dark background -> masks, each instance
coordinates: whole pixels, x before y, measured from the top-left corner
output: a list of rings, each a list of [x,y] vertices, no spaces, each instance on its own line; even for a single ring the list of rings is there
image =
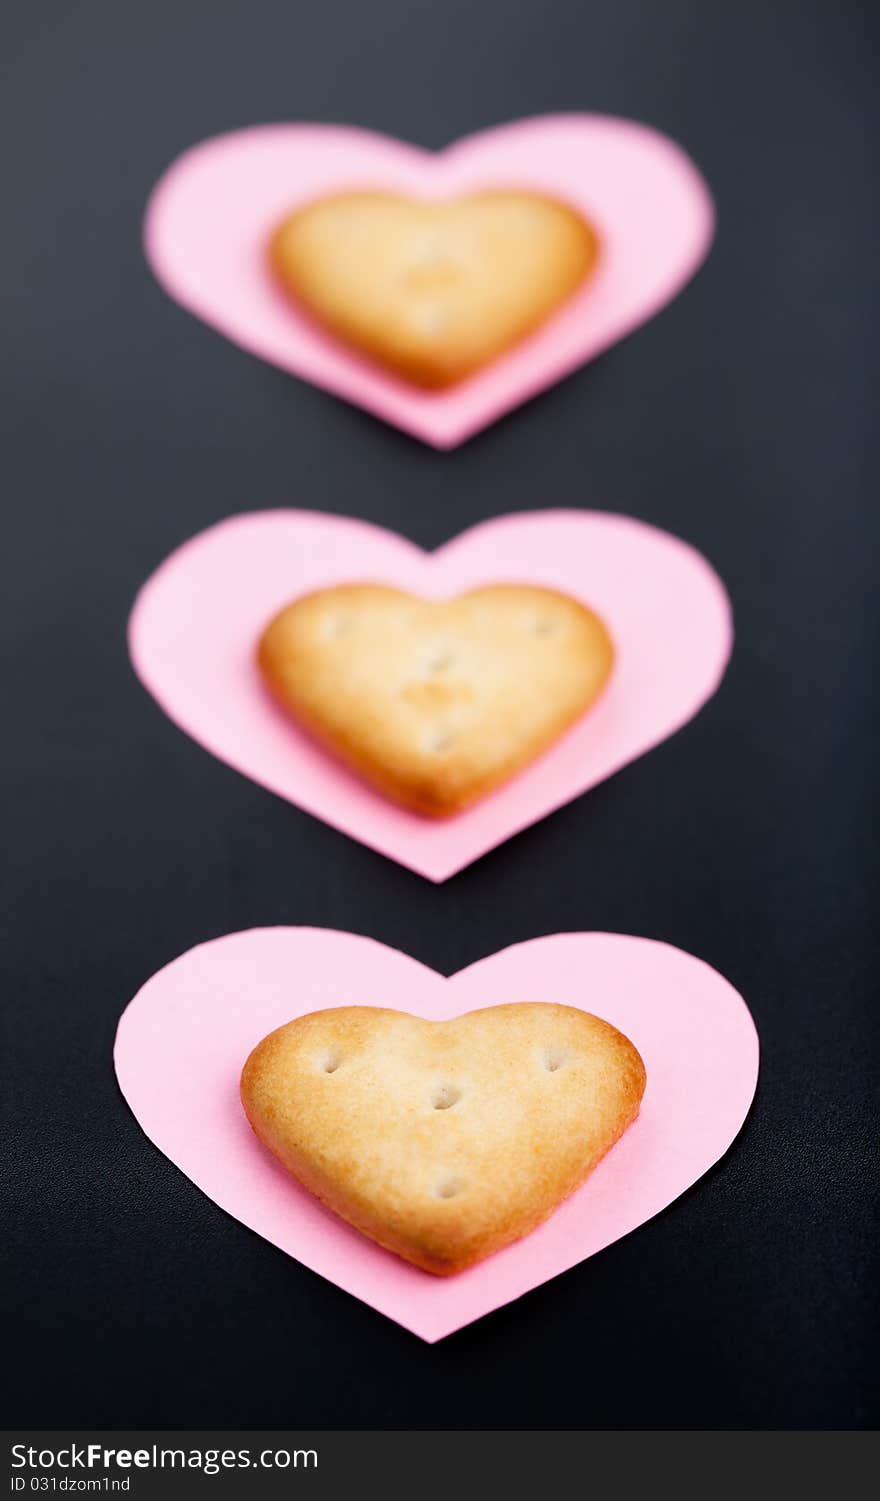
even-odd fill
[[[2,145],[2,367],[4,555],[2,678],[13,699],[1,742],[9,879],[3,903],[11,1178],[5,1418],[11,1427],[850,1427],[871,1425],[870,1356],[878,1299],[870,1200],[877,852],[872,824],[878,502],[866,429],[878,255],[869,4],[605,0],[293,0],[16,3],[7,7]],[[117,1093],[109,1056],[118,1015],[144,979],[185,948],[226,931],[273,923],[326,924],[368,933],[448,973],[508,943],[559,929],[601,928],[649,935],[691,950],[722,971],[747,998],[763,1038],[763,1072],[751,1118],[727,1158],[686,1196],[622,1243],[431,1349],[231,1221],[148,1143]],[[177,543],[230,512],[291,504],[356,515],[395,528],[428,547],[499,511],[571,504],[627,512],[674,531],[704,551],[731,589],[739,636],[720,693],[679,736],[438,889],[357,845],[228,770],[173,728],[136,682],[125,655],[124,624],[137,586]],[[720,234],[706,266],[677,302],[606,356],[457,451],[443,456],[243,354],[166,300],[149,275],[139,249],[140,214],[152,182],[181,148],[228,128],[284,117],[359,123],[437,148],[463,133],[526,113],[603,110],[654,123],[691,151],[717,195]]]

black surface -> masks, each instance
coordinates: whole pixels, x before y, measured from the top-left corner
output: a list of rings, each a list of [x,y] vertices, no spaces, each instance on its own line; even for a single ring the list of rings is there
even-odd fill
[[[13,699],[2,741],[8,880],[3,990],[11,1063],[4,1080],[12,1135],[5,1421],[32,1426],[842,1427],[866,1425],[877,1283],[868,1181],[876,1129],[871,1103],[878,856],[872,821],[878,511],[867,434],[877,234],[868,4],[365,0],[25,4],[7,7],[2,129],[4,511],[3,680]],[[601,928],[656,936],[701,955],[744,992],[762,1033],[763,1072],[750,1122],[726,1159],[683,1199],[622,1243],[431,1349],[231,1221],[147,1143],[116,1090],[109,1056],[117,1017],[136,988],[165,961],[207,937],[268,922],[338,926],[370,934],[448,972],[511,942],[558,929]],[[124,621],[137,585],[176,544],[225,514],[292,503],[366,517],[433,547],[469,523],[505,510],[564,504],[626,511],[675,531],[703,550],[730,586],[739,639],[719,695],[680,736],[438,889],[252,786],[176,731],[138,685],[125,658]],[[717,193],[720,237],[707,265],[679,301],[606,357],[446,457],[249,358],[164,299],[140,258],[139,221],[149,186],[180,148],[223,129],[279,117],[358,122],[437,148],[459,134],[520,114],[584,108],[630,115],[667,130],[691,151]]]

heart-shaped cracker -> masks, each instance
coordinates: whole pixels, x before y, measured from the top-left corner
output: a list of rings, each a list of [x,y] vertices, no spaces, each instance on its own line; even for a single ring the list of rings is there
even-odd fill
[[[493,789],[541,753],[592,704],[610,673],[614,649],[600,619],[578,601],[550,589],[504,584],[477,589],[448,602],[430,602],[387,586],[360,584],[324,589],[295,601],[275,617],[262,636],[258,651],[259,666],[274,695],[303,725],[387,795],[418,812],[439,817],[456,813]]]
[[[443,1276],[468,1267],[536,1228],[578,1187],[636,1117],[645,1087],[645,1067],[633,1044],[610,1024],[571,1006],[527,1003],[489,1007],[446,1022],[432,1022],[397,1011],[357,1005],[307,1014],[278,1029],[260,1042],[246,1062],[241,1079],[242,1103],[254,1132],[304,1186],[365,1235],[425,1270]]]
[[[532,193],[490,192],[446,202],[421,202],[387,193],[356,192],[318,199],[286,217],[271,239],[270,261],[284,289],[329,331],[418,386],[438,389],[457,383],[517,343],[547,320],[584,282],[595,265],[598,242],[592,227],[566,203]]]

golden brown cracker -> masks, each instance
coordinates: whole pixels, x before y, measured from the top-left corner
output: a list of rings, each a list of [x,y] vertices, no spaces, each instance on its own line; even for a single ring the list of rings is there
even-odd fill
[[[263,633],[258,650],[259,667],[273,694],[300,723],[388,797],[423,814],[442,817],[456,813],[504,782],[548,747],[593,703],[612,669],[613,647],[603,623],[586,606],[556,591],[525,585],[498,585],[477,589],[447,602],[431,602],[383,585],[355,584],[330,588],[299,598],[279,613]]]
[[[590,276],[598,255],[595,230],[567,204],[529,192],[494,191],[443,202],[417,201],[380,192],[351,192],[316,200],[293,212],[276,229],[269,248],[270,265],[282,289],[329,332],[407,380],[425,388],[447,388],[483,367],[543,324]]]
[[[525,1002],[476,1010],[450,1021],[430,1022],[399,1011],[356,1006],[310,1013],[281,1027],[259,1042],[245,1064],[241,1081],[241,1101],[254,1132],[300,1183],[363,1234],[425,1270],[442,1276],[464,1269],[531,1231],[577,1188],[637,1116],[645,1085],[645,1068],[634,1045],[610,1024],[571,1006]]]

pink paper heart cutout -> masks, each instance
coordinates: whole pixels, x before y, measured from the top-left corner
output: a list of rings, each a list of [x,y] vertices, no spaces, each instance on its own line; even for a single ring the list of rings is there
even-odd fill
[[[360,129],[309,124],[258,126],[213,138],[183,153],[164,174],[151,195],[145,222],[145,253],[156,276],[170,296],[246,350],[363,408],[438,448],[451,448],[612,345],[670,301],[695,272],[712,241],[714,214],[707,186],[688,156],[668,138],[636,122],[598,115],[570,114],[526,119],[467,137],[436,154]],[[598,227],[604,245],[600,268],[575,298],[525,342],[449,392],[425,393],[405,384],[322,332],[281,294],[267,270],[265,248],[274,227],[298,204],[330,193],[366,187],[427,198],[452,196],[500,186],[543,192],[574,204]]]
[[[413,959],[368,938],[330,930],[274,927],[231,934],[194,948],[158,972],[138,993],[120,1019],[114,1054],[119,1086],[144,1132],[218,1206],[307,1266],[431,1343],[589,1258],[661,1211],[705,1173],[725,1152],[744,1123],[757,1083],[758,1039],[747,1005],[728,982],[701,960],[663,943],[616,934],[574,933],[541,938],[505,949],[446,979]],[[647,1068],[647,1087],[638,1119],[578,1191],[540,1229],[470,1270],[439,1280],[382,1250],[326,1210],[292,1179],[254,1137],[241,1109],[237,1086],[243,1061],[261,1037],[298,1014],[344,1004],[381,1005],[440,1020],[479,1007],[540,998],[577,1006],[611,1021],[637,1045]]]
[[[716,689],[733,643],[730,606],[719,579],[702,556],[677,538],[627,517],[580,511],[521,513],[477,525],[429,555],[400,536],[363,522],[303,511],[275,511],[234,517],[201,533],[170,556],[140,591],[130,620],[131,659],[140,678],[174,722],[220,759],[341,831],[434,881],[443,881],[478,857],[608,776],[681,727]],[[450,820],[433,821],[395,806],[355,777],[309,739],[267,695],[253,660],[256,642],[267,621],[291,598],[327,585],[358,580],[383,582],[431,597],[446,597],[480,585],[506,581],[540,584],[572,594],[598,612],[611,632],[617,653],[612,677],[597,704],[539,760],[493,794]]]

